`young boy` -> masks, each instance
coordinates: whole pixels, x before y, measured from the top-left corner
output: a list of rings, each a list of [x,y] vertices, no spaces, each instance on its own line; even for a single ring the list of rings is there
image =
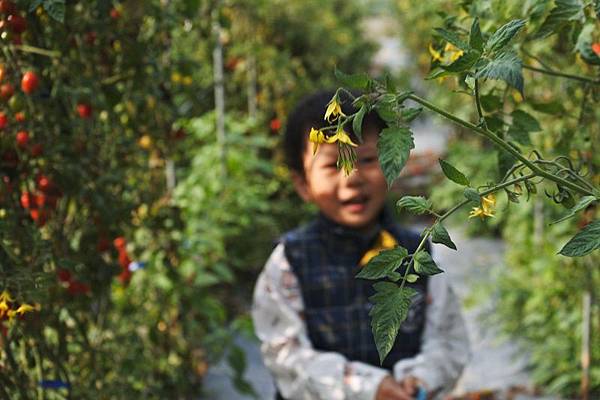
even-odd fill
[[[337,168],[338,143],[321,143],[315,151],[307,138],[312,128],[319,129],[330,124],[322,118],[334,92],[320,92],[302,100],[289,118],[284,140],[287,161],[296,190],[303,199],[316,205],[320,212],[312,222],[284,235],[271,255],[257,281],[254,292],[252,316],[266,366],[274,377],[278,391],[277,399],[409,400],[415,398],[418,386],[425,389],[429,398],[437,398],[451,389],[460,375],[469,357],[469,345],[457,298],[448,285],[446,274],[439,274],[429,278],[422,277],[410,285],[420,293],[413,299],[407,320],[402,323],[394,346],[381,367],[371,329],[371,319],[368,314],[372,306],[368,299],[374,293],[373,282],[355,278],[356,273],[380,250],[401,245],[413,253],[419,242],[419,234],[401,227],[392,220],[390,211],[385,206],[387,185],[378,161],[377,144],[378,133],[386,126],[374,112],[364,117],[362,133],[363,142],[356,147],[357,163],[349,175]],[[345,102],[342,111],[348,114],[352,111],[349,98]]]

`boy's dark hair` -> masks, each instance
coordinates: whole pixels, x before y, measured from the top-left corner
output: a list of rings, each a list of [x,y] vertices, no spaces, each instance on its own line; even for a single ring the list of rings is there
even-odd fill
[[[311,128],[320,129],[331,124],[324,120],[324,116],[327,105],[335,94],[335,90],[323,90],[307,96],[301,99],[289,115],[283,139],[283,144],[286,163],[291,170],[304,175],[303,161],[302,157],[308,143],[308,135]],[[387,126],[375,111],[365,115],[363,122],[363,132],[367,132],[372,130],[378,133]],[[341,90],[339,97],[342,104],[342,110],[346,116],[357,111],[352,105],[352,100],[348,94]],[[353,141],[357,140],[350,123],[343,128],[350,134]],[[354,97],[358,97],[361,93],[353,93]]]

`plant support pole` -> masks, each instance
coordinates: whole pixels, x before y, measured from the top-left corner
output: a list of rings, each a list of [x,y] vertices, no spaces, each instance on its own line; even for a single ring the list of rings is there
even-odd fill
[[[215,104],[216,132],[217,138],[217,142],[219,146],[221,170],[223,177],[226,173],[225,126],[225,103],[223,69],[223,51],[221,33],[221,27],[218,18],[219,14],[217,6],[213,12],[213,32],[215,39],[215,46],[213,50],[213,74],[214,82]]]
[[[589,400],[590,372],[590,361],[591,357],[590,352],[590,335],[591,313],[591,294],[589,291],[585,291],[583,295],[583,304],[582,311],[583,315],[582,322],[582,337],[581,360],[582,373],[581,382],[581,400]]]

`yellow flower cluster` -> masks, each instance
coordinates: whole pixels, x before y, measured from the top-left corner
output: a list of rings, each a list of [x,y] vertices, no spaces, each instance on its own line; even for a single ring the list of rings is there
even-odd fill
[[[434,49],[431,43],[429,45],[429,52],[432,57],[433,61],[439,61],[443,63],[448,63],[448,64],[452,63],[462,56],[465,53],[450,43],[447,43],[444,48],[443,54],[439,51]]]
[[[22,315],[28,312],[35,310],[35,307],[31,305],[23,303],[18,308],[14,309],[12,306],[14,299],[10,295],[8,291],[4,290],[0,295],[0,321],[6,319],[7,317],[10,322],[16,315]]]
[[[324,119],[328,121],[329,122],[335,121],[340,115],[343,116],[347,116],[342,112],[341,105],[337,92],[328,104],[325,114]]]
[[[481,206],[479,207],[474,207],[470,213],[469,218],[477,217],[478,215],[482,220],[486,217],[494,217],[495,208],[496,202],[495,194],[491,193],[482,197]]]

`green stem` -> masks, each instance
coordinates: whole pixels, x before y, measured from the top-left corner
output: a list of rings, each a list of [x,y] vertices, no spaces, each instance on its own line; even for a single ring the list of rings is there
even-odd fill
[[[479,127],[469,122],[455,116],[427,101],[413,94],[407,97],[414,101],[464,127],[480,134],[493,142],[499,147],[509,153],[528,167],[537,175],[544,177],[561,185],[586,195],[598,195],[599,191],[590,191],[578,185],[556,176],[540,168],[510,145],[491,131]]]
[[[13,47],[17,50],[30,53],[33,53],[45,56],[52,58],[57,58],[61,56],[61,53],[58,51],[48,50],[33,46],[27,45],[16,45]]]
[[[591,83],[596,85],[600,85],[600,80],[581,76],[564,73],[548,69],[539,68],[527,65],[523,65],[523,68],[536,72],[559,77],[575,80],[582,82]]]
[[[486,122],[484,118],[480,99],[479,90],[479,86],[478,79],[475,79],[474,89],[475,93],[475,99],[480,123],[482,124],[485,130],[488,130]]]

